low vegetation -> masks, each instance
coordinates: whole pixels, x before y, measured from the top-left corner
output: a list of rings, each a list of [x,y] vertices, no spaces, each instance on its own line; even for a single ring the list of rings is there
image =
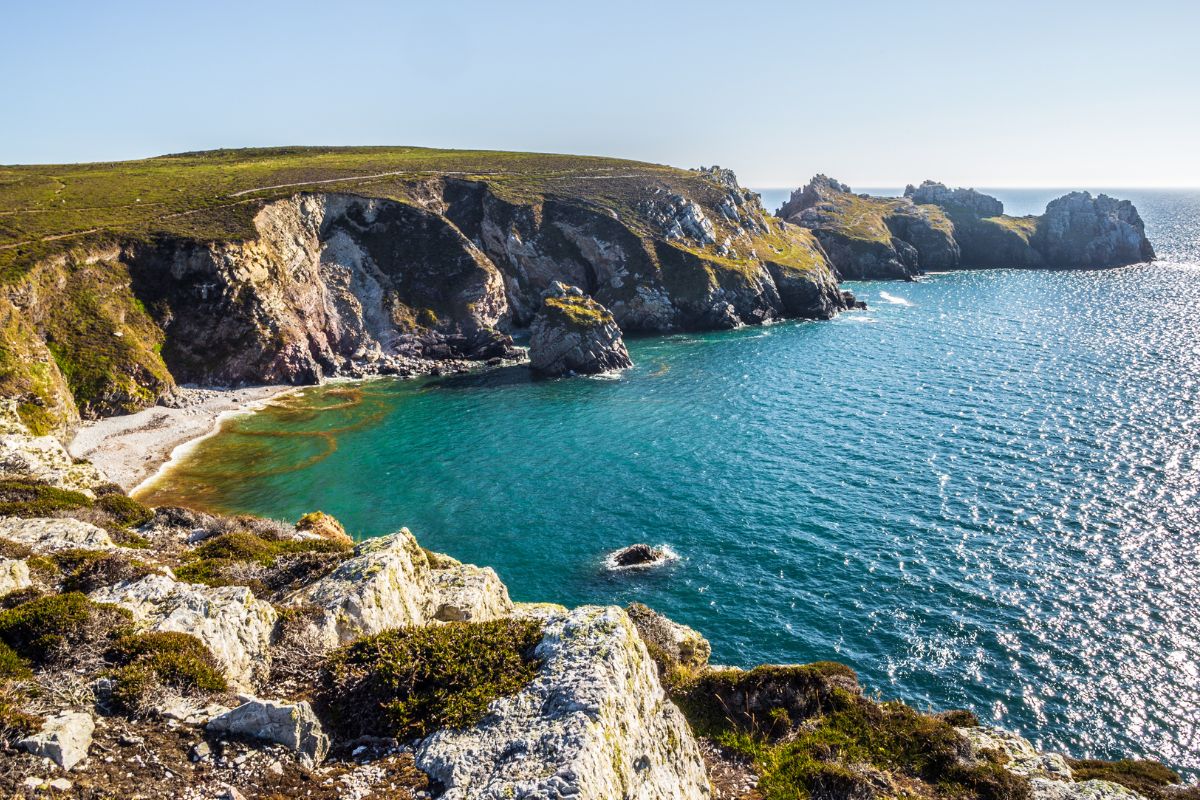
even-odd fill
[[[67,592],[62,594],[36,597],[0,613],[0,640],[20,656],[36,664],[43,664],[68,658],[77,661],[83,660],[84,655],[104,646],[106,642],[124,630],[132,620],[129,612],[116,606],[93,603],[81,592]]]
[[[106,655],[116,666],[110,673],[113,680],[112,699],[117,708],[127,713],[141,714],[160,697],[164,689],[187,696],[200,697],[226,691],[227,685],[218,663],[206,646],[194,636],[175,632],[153,632],[125,636],[116,641]]]
[[[539,666],[533,651],[542,636],[540,621],[512,618],[479,623],[457,622],[442,625],[391,630],[355,642],[332,655],[323,671],[319,700],[325,714],[342,736],[385,735],[405,740],[423,736],[442,727],[466,727],[481,720],[492,700],[517,692],[533,678]]]
[[[182,563],[175,571],[176,577],[182,581],[212,586],[245,585],[260,596],[267,596],[292,586],[313,580],[332,569],[353,550],[350,541],[319,538],[274,538],[245,531],[234,531],[213,537],[185,555]]]
[[[547,297],[543,302],[545,311],[548,315],[558,318],[571,327],[583,329],[614,323],[612,315],[599,304],[587,297],[566,296],[564,297]]]
[[[88,507],[92,506],[92,500],[84,494],[28,480],[1,480],[0,485],[0,516],[25,517],[23,518],[53,516],[58,512]]]
[[[1180,785],[1182,781],[1180,775],[1159,762],[1146,760],[1125,759],[1114,761],[1087,759],[1081,760],[1067,759],[1076,781],[1102,780],[1120,784],[1153,800],[1195,800],[1200,797],[1200,787],[1193,786],[1186,789]]]

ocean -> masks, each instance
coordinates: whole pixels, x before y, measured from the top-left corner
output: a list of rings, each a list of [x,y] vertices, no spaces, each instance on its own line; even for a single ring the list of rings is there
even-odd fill
[[[718,664],[839,660],[855,668],[868,689],[928,709],[970,708],[983,719],[1077,756],[1158,758],[1196,778],[1200,768],[1200,191],[1111,190],[1136,202],[1161,260],[1151,265],[1096,271],[964,271],[929,276],[916,283],[847,283],[870,308],[826,321],[628,340],[635,368],[615,378],[532,381],[520,367],[467,376],[336,385],[307,390],[255,415],[238,418],[198,446],[142,499],[291,519],[316,508],[334,514],[357,536],[376,536],[407,525],[426,547],[496,569],[516,599],[579,604],[642,601],[708,636]],[[680,559],[653,571],[613,573],[602,566],[610,550],[639,541],[671,546]],[[1061,190],[994,190],[1013,214],[1038,213]],[[766,207],[777,208],[787,192],[763,191]]]

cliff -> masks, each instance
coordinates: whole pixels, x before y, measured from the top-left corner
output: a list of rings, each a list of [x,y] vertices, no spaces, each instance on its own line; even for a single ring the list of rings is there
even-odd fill
[[[623,332],[726,328],[790,317],[826,319],[849,305],[813,233],[772,217],[727,169],[685,170],[613,159],[392,148],[295,148],[200,153],[113,164],[2,168],[0,174],[0,395],[20,399],[22,419],[40,432],[64,428],[76,419],[130,412],[156,402],[169,403],[176,384],[309,383],[337,375],[412,374],[472,360],[520,357],[508,333],[531,324],[545,290],[557,281],[576,286],[608,309]]]
[[[1007,267],[1026,268],[1075,268],[1120,266],[1154,260],[1154,252],[1137,211],[1130,201],[1076,191],[1050,202],[1042,216],[1011,217],[1004,214],[1001,201],[972,189],[953,189],[929,180],[916,187],[908,186],[902,198],[875,197],[853,193],[848,186],[820,174],[796,192],[776,213],[781,218],[812,230],[825,249],[839,276],[846,279],[906,279],[930,270]]]

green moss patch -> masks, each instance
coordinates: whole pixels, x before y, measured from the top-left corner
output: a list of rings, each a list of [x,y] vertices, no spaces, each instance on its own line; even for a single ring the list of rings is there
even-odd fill
[[[111,697],[118,708],[128,713],[141,713],[165,687],[188,696],[200,696],[227,691],[227,684],[217,661],[207,647],[197,637],[177,632],[152,632],[121,637],[106,654],[117,666],[111,673],[114,683]]]
[[[176,577],[182,581],[212,586],[245,585],[261,596],[313,580],[330,570],[354,548],[349,542],[326,539],[274,539],[244,531],[236,531],[211,538],[184,556],[184,563],[175,570]]]
[[[0,516],[37,517],[53,516],[56,512],[88,507],[92,506],[92,500],[82,493],[63,489],[32,481],[7,480],[0,482]]]
[[[13,679],[27,678],[31,675],[30,663],[19,655],[9,646],[0,641],[0,683]]]
[[[62,594],[38,597],[0,613],[0,640],[21,656],[39,664],[58,659],[70,654],[72,649],[102,642],[116,634],[132,620],[129,612],[117,606],[93,603],[81,592],[70,592]]]
[[[569,295],[562,297],[546,297],[543,302],[544,311],[553,318],[571,327],[583,329],[614,323],[611,313],[598,303],[587,297]]]
[[[1068,763],[1071,768],[1076,781],[1097,780],[1108,781],[1122,785],[1149,798],[1164,798],[1163,788],[1182,783],[1182,779],[1177,773],[1157,761],[1128,759],[1109,761],[1090,759],[1078,760],[1068,758]]]
[[[882,786],[891,786],[900,796],[936,798],[978,798],[982,800],[1029,800],[1029,781],[1004,770],[997,757],[968,766],[969,745],[953,726],[966,718],[923,714],[899,702],[880,702],[861,696],[854,671],[833,661],[797,666],[763,666],[750,671],[716,670],[701,673],[686,683],[672,688],[672,694],[698,735],[704,736],[752,761],[761,778],[758,788],[767,800],[795,800],[835,796],[874,797]]]
[[[524,619],[504,619],[479,623],[457,622],[444,625],[399,629],[364,638],[332,654],[323,672],[319,700],[335,728],[347,739],[362,735],[386,735],[408,740],[444,727],[465,727],[479,722],[494,699],[520,691],[535,675],[540,664],[532,653],[543,635],[540,621]]]

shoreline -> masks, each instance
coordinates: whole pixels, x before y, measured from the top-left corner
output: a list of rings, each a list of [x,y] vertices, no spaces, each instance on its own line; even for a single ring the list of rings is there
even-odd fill
[[[226,419],[259,410],[273,399],[311,387],[286,385],[268,385],[236,389],[182,388],[178,390],[182,402],[178,408],[154,406],[135,413],[84,422],[66,447],[72,458],[88,460],[131,496],[160,475],[172,463],[180,459],[200,441],[217,433]]]

